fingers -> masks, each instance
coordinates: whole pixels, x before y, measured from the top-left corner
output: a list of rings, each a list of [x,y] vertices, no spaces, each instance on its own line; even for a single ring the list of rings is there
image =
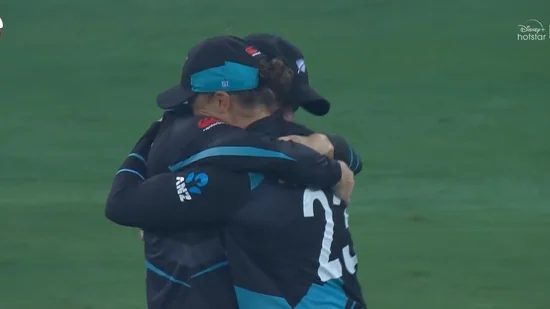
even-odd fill
[[[341,167],[342,174],[340,182],[335,186],[335,193],[338,197],[344,201],[349,204],[351,198],[355,183],[354,182],[354,174],[344,162],[338,161]]]
[[[290,141],[304,145],[310,148],[323,155],[327,156],[331,158],[334,156],[334,147],[329,139],[326,135],[317,133],[309,136],[290,135],[288,136],[280,137],[279,140],[286,141]]]
[[[284,141],[291,141],[299,143],[303,143],[303,137],[301,136],[294,135],[291,135],[287,136],[279,137],[279,140]]]
[[[318,133],[314,134],[308,137],[313,140],[313,143],[322,151],[321,153],[331,158],[333,158],[334,154],[334,147],[328,136]]]

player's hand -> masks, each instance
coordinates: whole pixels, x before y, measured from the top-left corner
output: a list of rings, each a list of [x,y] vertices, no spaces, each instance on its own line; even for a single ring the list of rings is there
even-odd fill
[[[347,165],[347,164],[342,161],[338,161],[341,167],[342,175],[340,180],[334,188],[334,192],[336,196],[337,196],[345,202],[348,203],[350,202],[355,183],[354,180],[354,175]]]
[[[334,146],[326,135],[318,133],[316,133],[309,136],[290,135],[288,136],[280,137],[279,140],[287,141],[291,141],[302,144],[314,150],[319,153],[328,157],[333,158],[334,154]]]
[[[140,138],[134,147],[132,152],[140,155],[144,158],[147,159],[147,158],[151,145],[160,129],[161,123],[159,120],[153,122],[150,126]]]
[[[143,241],[144,237],[144,233],[143,230],[141,230],[139,231],[140,239],[141,240]]]

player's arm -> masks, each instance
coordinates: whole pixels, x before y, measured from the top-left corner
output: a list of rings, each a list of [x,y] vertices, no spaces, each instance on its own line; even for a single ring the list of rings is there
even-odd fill
[[[204,168],[186,168],[178,173],[166,173],[157,175],[145,180],[133,173],[121,173],[116,175],[106,203],[105,212],[106,217],[113,222],[120,225],[140,228],[146,230],[158,230],[167,231],[195,227],[207,224],[222,224],[237,210],[245,204],[250,191],[250,184],[248,175],[208,167]],[[137,169],[140,164],[142,170],[146,169],[144,162],[136,162],[133,168]]]
[[[153,141],[161,126],[161,122],[154,122],[138,141],[131,152],[124,161],[116,174],[105,205],[105,213],[108,219],[121,225],[137,227],[148,229],[181,229],[183,223],[191,222],[212,222],[222,220],[236,208],[242,206],[250,190],[248,176],[210,168],[195,169],[187,168],[177,173],[165,173],[147,179],[147,158]]]
[[[346,139],[341,136],[337,135],[332,135],[326,134],[332,144],[334,148],[334,159],[339,160],[345,162],[355,175],[359,174],[362,170],[363,165],[361,157],[357,153],[351,146]]]
[[[346,139],[338,135],[326,134],[326,135],[332,144],[334,149],[334,159],[345,162],[348,166],[354,173],[356,175],[360,173],[362,169],[362,159],[346,140]],[[312,130],[300,124],[292,122],[288,122],[289,134],[295,135],[308,136],[317,133]]]
[[[268,174],[282,179],[290,183],[321,188],[327,188],[332,187],[340,181],[342,175],[340,166],[337,161],[328,158],[302,145],[291,142],[283,142],[272,138],[251,133],[239,128],[223,124],[219,124],[201,133],[200,141],[209,140],[207,147],[201,147],[205,150],[169,167],[171,171],[178,171],[192,164],[204,166],[212,166],[239,172],[255,172]]]

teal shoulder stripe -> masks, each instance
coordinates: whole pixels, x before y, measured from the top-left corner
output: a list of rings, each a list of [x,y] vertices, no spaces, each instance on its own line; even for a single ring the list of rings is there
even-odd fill
[[[249,173],[250,187],[251,190],[253,190],[257,188],[262,182],[264,180],[264,176],[262,174],[256,173]]]
[[[275,158],[294,161],[296,160],[280,152],[253,147],[243,146],[228,146],[226,147],[216,147],[204,150],[196,154],[169,167],[172,172],[176,172],[189,165],[196,162],[210,157],[227,156],[250,157]]]

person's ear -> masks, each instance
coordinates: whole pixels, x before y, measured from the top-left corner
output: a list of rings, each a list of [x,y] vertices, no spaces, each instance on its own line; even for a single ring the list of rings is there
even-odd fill
[[[231,100],[230,95],[226,92],[222,91],[218,91],[214,93],[213,98],[220,112],[225,114],[229,112],[231,105]]]

